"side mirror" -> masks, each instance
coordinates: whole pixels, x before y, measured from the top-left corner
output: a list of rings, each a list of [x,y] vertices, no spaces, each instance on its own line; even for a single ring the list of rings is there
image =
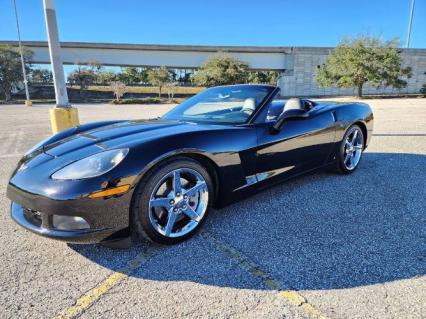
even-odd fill
[[[287,119],[296,118],[304,118],[308,117],[308,112],[302,109],[292,109],[282,113],[278,118],[272,128],[272,132],[275,133],[279,132],[282,128],[284,123]]]

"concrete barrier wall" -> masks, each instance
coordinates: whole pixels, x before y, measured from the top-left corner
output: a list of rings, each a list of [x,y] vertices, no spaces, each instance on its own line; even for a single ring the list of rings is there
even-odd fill
[[[316,78],[318,67],[324,63],[333,48],[304,48],[294,50],[294,66],[293,70],[286,70],[280,80],[280,85],[285,96],[333,96],[356,95],[356,88],[344,88],[332,87],[322,88],[317,85]],[[386,94],[409,93],[418,93],[422,86],[426,81],[426,49],[409,49],[403,51],[404,65],[412,67],[412,77],[407,80],[407,88],[397,89],[390,87],[378,89],[368,83],[364,87],[363,94]]]

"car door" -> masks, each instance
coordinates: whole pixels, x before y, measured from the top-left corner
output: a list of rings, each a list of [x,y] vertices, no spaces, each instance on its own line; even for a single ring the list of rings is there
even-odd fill
[[[259,123],[257,127],[258,146],[256,151],[257,157],[257,179],[260,181],[271,177],[278,176],[285,178],[307,171],[320,166],[324,164],[329,156],[334,142],[335,132],[335,123],[333,114],[329,111],[322,109],[319,105],[307,112],[307,117],[299,118],[291,118],[286,120],[279,132],[273,132],[272,127],[275,122]]]

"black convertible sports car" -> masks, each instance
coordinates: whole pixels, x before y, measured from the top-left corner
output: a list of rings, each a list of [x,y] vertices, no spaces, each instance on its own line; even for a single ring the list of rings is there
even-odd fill
[[[179,105],[159,119],[103,122],[90,123],[62,131],[33,147],[20,161],[9,182],[7,194],[12,201],[11,209],[12,217],[18,224],[40,235],[75,243],[87,243],[113,241],[129,234],[165,244],[173,244],[186,239],[195,233],[205,221],[211,207],[221,207],[262,187],[320,168],[332,166],[341,173],[351,173],[356,169],[372,135],[373,115],[370,107],[363,103],[319,103],[304,99],[280,99],[280,89],[274,86],[262,85],[235,85],[210,88]]]

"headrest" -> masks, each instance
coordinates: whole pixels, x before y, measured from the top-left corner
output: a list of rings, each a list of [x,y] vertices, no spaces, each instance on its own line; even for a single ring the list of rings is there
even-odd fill
[[[287,101],[284,107],[283,112],[286,111],[294,109],[304,109],[302,101],[300,98],[292,98],[288,100]]]
[[[245,99],[242,109],[243,110],[250,111],[254,111],[256,107],[255,102],[256,101],[252,98],[249,98]]]

